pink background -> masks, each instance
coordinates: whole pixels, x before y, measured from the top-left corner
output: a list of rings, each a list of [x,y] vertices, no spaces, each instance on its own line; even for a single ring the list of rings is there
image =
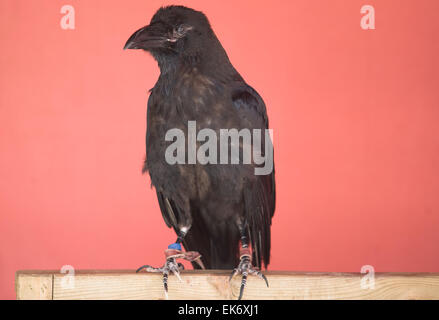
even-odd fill
[[[59,269],[68,263],[78,269],[135,268],[145,263],[162,265],[164,248],[176,238],[162,220],[154,191],[149,188],[149,179],[140,172],[144,155],[144,141],[147,92],[154,84],[159,72],[155,61],[147,54],[137,51],[123,51],[122,47],[133,31],[146,24],[159,6],[172,3],[182,3],[205,12],[234,64],[247,81],[258,90],[265,100],[274,134],[278,200],[273,225],[272,269],[319,271],[359,271],[364,264],[374,265],[376,271],[439,272],[439,82],[438,1],[307,0],[281,1],[180,1],[0,0],[0,153],[0,298],[14,299],[14,271],[21,269]],[[360,28],[360,7],[365,4],[374,5],[376,12],[376,30],[365,31]],[[62,30],[60,9],[66,3],[76,8],[76,30]]]

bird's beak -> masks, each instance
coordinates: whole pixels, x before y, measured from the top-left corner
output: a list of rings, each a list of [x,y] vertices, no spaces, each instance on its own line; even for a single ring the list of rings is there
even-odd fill
[[[148,25],[138,30],[132,35],[130,37],[125,44],[124,49],[139,49],[148,50],[148,49],[164,47],[167,41],[167,38],[160,35],[160,30],[155,26]]]

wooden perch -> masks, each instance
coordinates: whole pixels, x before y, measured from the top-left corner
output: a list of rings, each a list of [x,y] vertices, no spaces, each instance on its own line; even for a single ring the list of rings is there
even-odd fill
[[[375,289],[361,287],[361,279],[366,275],[358,273],[315,273],[269,271],[265,273],[271,287],[266,287],[264,281],[255,277],[249,277],[243,299],[423,299],[439,299],[439,273],[375,273]],[[16,276],[16,291],[17,299],[41,299],[46,300],[81,299],[165,299],[161,274],[141,273],[137,274],[133,271],[121,270],[99,271],[88,271],[84,270],[75,272],[74,277],[55,271],[17,271]],[[185,271],[181,274],[183,282],[179,282],[175,276],[169,276],[169,299],[237,299],[239,291],[240,277],[236,276],[230,285],[228,281],[229,271],[206,270],[204,271]]]

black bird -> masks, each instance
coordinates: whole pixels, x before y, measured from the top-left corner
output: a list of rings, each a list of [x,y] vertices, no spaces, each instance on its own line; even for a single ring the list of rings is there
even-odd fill
[[[257,92],[247,84],[230,62],[226,53],[203,13],[183,6],[169,6],[158,9],[149,24],[135,32],[126,43],[124,49],[142,49],[152,54],[160,69],[160,77],[151,92],[148,102],[146,142],[146,158],[143,171],[149,172],[152,184],[156,190],[160,209],[167,226],[174,229],[178,237],[176,242],[167,248],[165,265],[160,268],[145,266],[138,268],[153,272],[163,272],[165,292],[167,296],[167,279],[170,271],[178,276],[183,265],[176,263],[176,258],[183,258],[192,262],[195,268],[204,267],[211,269],[234,269],[230,278],[239,273],[243,274],[239,299],[241,299],[248,274],[256,275],[268,282],[264,275],[259,271],[263,263],[267,268],[270,258],[270,227],[275,208],[275,188],[274,169],[267,174],[255,175],[255,168],[263,166],[252,158],[251,163],[244,163],[245,142],[239,140],[239,164],[198,163],[190,163],[186,154],[184,163],[171,164],[165,158],[166,150],[172,142],[164,138],[168,130],[176,128],[184,131],[186,140],[191,140],[187,133],[189,121],[196,121],[196,131],[206,128],[212,129],[220,142],[220,129],[244,129],[264,131],[269,127],[265,104]],[[261,156],[267,156],[265,147],[272,144],[270,138],[262,138]],[[251,148],[258,141],[253,136]],[[187,252],[181,251],[181,242]],[[197,148],[202,144],[197,140]]]

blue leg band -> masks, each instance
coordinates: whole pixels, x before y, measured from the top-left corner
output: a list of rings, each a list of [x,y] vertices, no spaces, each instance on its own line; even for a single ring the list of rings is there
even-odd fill
[[[180,243],[172,243],[174,244],[170,244],[168,247],[168,249],[174,249],[182,251],[182,248]]]

